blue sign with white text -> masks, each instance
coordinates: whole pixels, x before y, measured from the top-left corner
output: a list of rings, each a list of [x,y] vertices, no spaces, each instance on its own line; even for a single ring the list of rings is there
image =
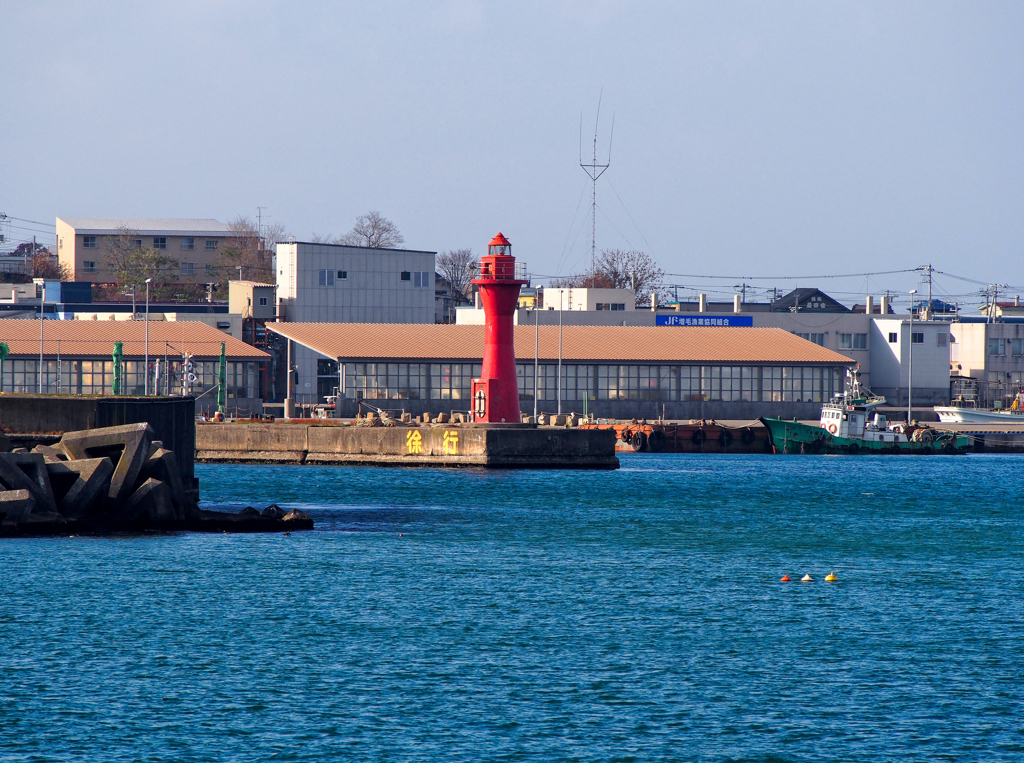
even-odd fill
[[[753,316],[732,315],[726,316],[715,316],[663,315],[656,315],[656,326],[688,326],[737,327],[753,327]]]

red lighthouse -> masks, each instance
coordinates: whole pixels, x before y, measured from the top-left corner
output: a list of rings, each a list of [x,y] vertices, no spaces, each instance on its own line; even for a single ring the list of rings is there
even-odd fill
[[[514,343],[513,315],[517,306],[520,288],[526,281],[516,279],[515,262],[509,241],[499,232],[488,246],[488,254],[481,258],[479,278],[472,281],[478,288],[485,315],[486,326],[481,378],[472,381],[473,422],[519,423],[521,419],[517,384]]]

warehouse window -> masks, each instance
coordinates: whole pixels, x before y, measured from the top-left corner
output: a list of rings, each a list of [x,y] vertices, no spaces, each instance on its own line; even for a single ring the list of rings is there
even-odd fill
[[[894,344],[898,343],[898,334],[895,332],[888,332],[888,341],[890,344]]]
[[[411,272],[407,271],[402,271],[400,275],[400,281],[411,281]]]
[[[614,303],[610,306],[612,311],[625,311],[625,303]]]
[[[867,333],[839,333],[839,348],[843,349],[862,350],[867,348]]]
[[[941,332],[936,334],[937,346],[942,347],[947,347],[947,333]]]
[[[213,239],[207,239],[205,242],[205,247],[206,251],[212,251],[217,250],[220,241]]]
[[[668,402],[684,401],[825,402],[842,389],[842,371],[839,367],[654,365],[566,363],[562,365],[561,386],[562,400],[572,403],[574,410],[582,410],[586,401],[635,401]],[[464,401],[452,407],[469,407],[472,379],[480,376],[481,365],[465,363],[351,363],[344,364],[344,398],[349,399],[424,399]],[[536,375],[533,363],[517,363],[516,370],[520,401],[531,401],[535,398],[554,407],[559,389],[558,364],[547,362],[539,364]]]
[[[83,236],[82,240],[83,244],[83,248],[89,249],[93,249],[97,248],[97,236]]]
[[[797,336],[820,346],[825,346],[825,333],[808,333],[794,332]]]
[[[193,276],[195,272],[195,262],[181,262],[181,274],[184,276]]]
[[[988,355],[997,356],[1005,356],[1006,352],[1005,348],[1006,344],[1004,338],[990,338],[988,341]]]
[[[195,239],[191,237],[182,237],[181,240],[181,249],[187,251],[195,249]]]
[[[166,237],[153,237],[153,249],[163,250],[167,249],[167,241]]]
[[[336,274],[338,280],[347,280],[348,276],[347,271],[343,270],[338,270]]]
[[[912,344],[924,344],[924,333],[912,332]]]
[[[266,297],[260,297],[259,296],[258,301],[259,306],[267,306],[268,304],[268,298]]]
[[[83,261],[83,272],[96,272],[97,268],[96,261]]]
[[[333,286],[334,284],[335,274],[333,270],[325,270],[319,270],[318,278],[319,286],[323,287],[328,286]]]

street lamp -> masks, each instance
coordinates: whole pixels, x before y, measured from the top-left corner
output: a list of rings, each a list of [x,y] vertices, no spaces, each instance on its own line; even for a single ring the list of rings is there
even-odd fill
[[[909,291],[911,297],[909,329],[910,339],[908,358],[908,416],[907,421],[908,426],[912,420],[912,404],[911,400],[912,394],[912,370],[913,338],[914,296],[917,292],[915,288]]]
[[[148,366],[149,352],[149,313],[150,285],[153,279],[148,277],[145,281],[146,285],[146,302],[145,325],[145,360],[144,364],[145,382],[145,395],[149,396],[149,370]]]

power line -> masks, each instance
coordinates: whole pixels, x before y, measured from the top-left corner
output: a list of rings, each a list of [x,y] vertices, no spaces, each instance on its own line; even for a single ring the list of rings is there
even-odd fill
[[[652,256],[654,256],[653,249],[638,226],[616,190],[609,179],[607,182],[629,218],[645,243]]]
[[[49,228],[55,228],[55,224],[48,223],[36,221],[5,215],[0,215],[0,219],[6,219],[17,220],[23,222],[31,223],[37,225],[45,226]]]
[[[737,275],[723,276],[703,274],[688,274],[668,273],[664,275],[679,278],[699,278],[729,280],[774,280],[778,281],[795,280],[813,280],[824,279],[857,278],[869,276],[888,275],[904,273],[918,272],[919,268],[911,269],[865,273],[822,275],[776,276],[761,276]]]

